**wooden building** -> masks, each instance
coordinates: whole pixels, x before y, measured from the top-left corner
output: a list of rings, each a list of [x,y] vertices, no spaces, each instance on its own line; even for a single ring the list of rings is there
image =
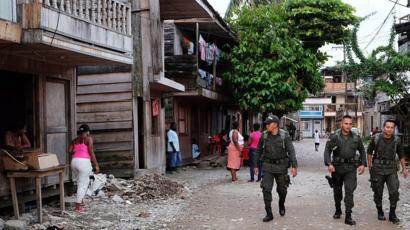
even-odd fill
[[[202,1],[203,5],[203,12],[198,12],[191,18],[176,20],[167,20],[164,25],[165,61],[165,76],[185,85],[185,91],[172,93],[165,99],[166,117],[166,123],[176,122],[180,141],[181,152],[183,161],[187,163],[192,161],[191,152],[192,141],[194,138],[199,145],[202,155],[207,155],[209,151],[208,143],[211,136],[218,134],[223,130],[229,131],[233,120],[242,121],[242,116],[233,103],[228,90],[222,79],[222,74],[230,68],[229,63],[224,62],[221,56],[221,52],[229,52],[229,50],[223,50],[224,45],[235,43],[235,37],[223,20],[206,1]]]
[[[76,116],[76,66],[86,65],[91,66],[99,65],[124,66],[132,64],[131,8],[130,4],[114,0],[100,0],[94,5],[91,1],[75,0],[64,1],[48,0],[22,0],[0,1],[0,105],[2,109],[0,116],[0,130],[2,134],[8,129],[10,124],[20,121],[24,121],[28,129],[28,136],[34,149],[45,152],[57,153],[60,163],[66,164],[66,180],[70,180],[70,156],[65,152],[70,140],[76,136],[77,125]],[[9,192],[8,180],[0,169],[0,196],[7,196]],[[19,193],[33,189],[33,180],[22,180],[17,182]],[[93,92],[93,88],[82,88],[83,95],[77,99],[81,101],[91,100],[88,92]],[[44,187],[57,184],[57,177],[48,177],[43,181]],[[1,203],[1,207],[11,204],[7,201]],[[47,194],[53,194],[53,189],[43,192]]]

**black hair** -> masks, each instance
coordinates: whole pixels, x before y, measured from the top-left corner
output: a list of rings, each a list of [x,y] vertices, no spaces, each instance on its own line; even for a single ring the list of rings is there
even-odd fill
[[[175,122],[171,122],[170,125],[170,129],[174,130],[175,132],[176,128],[176,123]]]
[[[81,124],[77,131],[78,135],[80,135],[86,132],[90,131],[90,127],[86,124]]]
[[[384,121],[383,126],[384,128],[387,122],[388,123],[389,122],[394,124],[395,127],[396,125],[396,121],[391,119],[387,119],[389,120]]]
[[[245,134],[246,135],[243,135],[244,140],[246,143],[249,139],[249,135]]]
[[[344,115],[342,118],[342,121],[347,118],[347,119],[351,119],[352,120],[353,119],[352,116],[348,115]]]
[[[232,128],[235,129],[237,129],[239,126],[239,122],[235,121],[232,123]]]
[[[197,142],[195,138],[192,138],[191,140],[192,144],[197,144]]]
[[[260,129],[260,124],[258,123],[254,123],[253,126],[253,130],[256,131]]]

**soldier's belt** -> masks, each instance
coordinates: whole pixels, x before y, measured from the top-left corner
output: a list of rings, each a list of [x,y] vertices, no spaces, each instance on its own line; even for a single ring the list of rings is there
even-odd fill
[[[337,164],[354,164],[358,162],[353,158],[343,158],[337,157],[335,158],[334,158],[332,163]]]
[[[373,159],[373,163],[376,164],[386,165],[390,165],[395,163],[394,160],[382,159]]]
[[[287,163],[287,159],[286,158],[278,159],[274,159],[264,158],[263,161],[264,162],[272,164],[283,164]]]

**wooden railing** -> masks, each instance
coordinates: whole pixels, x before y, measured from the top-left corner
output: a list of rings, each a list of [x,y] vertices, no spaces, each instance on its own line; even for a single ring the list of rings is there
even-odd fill
[[[58,11],[63,12],[73,17],[80,18],[89,22],[95,24],[105,27],[117,32],[129,35],[131,35],[131,8],[130,4],[126,4],[113,0],[42,0],[44,6]]]

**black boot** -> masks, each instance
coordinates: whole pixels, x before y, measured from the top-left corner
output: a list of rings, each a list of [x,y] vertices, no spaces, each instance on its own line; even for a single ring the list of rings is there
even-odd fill
[[[268,222],[272,220],[273,220],[274,217],[273,216],[271,207],[265,207],[266,212],[266,216],[263,218],[263,222]]]
[[[377,206],[378,216],[378,220],[385,221],[386,219],[384,215],[384,213],[382,207],[383,206]]]
[[[336,205],[336,209],[335,213],[333,217],[335,219],[340,219],[342,214],[341,205]]]
[[[390,207],[389,217],[389,221],[395,224],[399,223],[400,221],[396,215],[395,211],[396,207]]]
[[[351,213],[353,212],[349,211],[346,211],[345,224],[350,225],[356,225],[356,223],[352,218]]]
[[[286,212],[285,205],[284,206],[285,201],[280,199],[279,202],[279,212],[280,216],[284,216]]]

